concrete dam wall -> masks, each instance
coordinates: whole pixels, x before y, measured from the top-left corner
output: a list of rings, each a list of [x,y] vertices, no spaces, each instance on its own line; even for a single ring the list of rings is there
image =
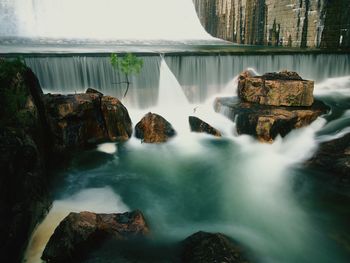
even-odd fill
[[[199,18],[204,28],[213,36],[240,44],[249,44],[279,46],[302,47],[343,48],[350,48],[350,0],[193,0]]]

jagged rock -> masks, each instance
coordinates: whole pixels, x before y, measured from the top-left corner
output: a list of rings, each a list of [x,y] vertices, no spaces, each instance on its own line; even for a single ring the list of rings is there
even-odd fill
[[[311,107],[278,107],[261,105],[253,103],[242,102],[238,99],[234,98],[217,98],[214,107],[216,112],[220,112],[224,114],[232,120],[236,122],[236,126],[238,134],[246,134],[251,135],[263,142],[272,142],[279,133],[283,137],[288,134],[291,130],[309,125],[312,122],[319,116],[327,112],[330,108],[320,101],[315,101]]]
[[[96,214],[91,212],[71,213],[59,224],[46,246],[42,256],[43,261],[53,263],[72,263],[81,262],[87,254],[91,252],[105,241],[127,241],[141,239],[148,235],[149,229],[143,215],[139,210],[128,212],[121,214]]]
[[[127,140],[131,136],[132,130],[132,124],[127,110],[118,99],[108,96],[102,96],[101,93],[91,91],[88,93],[82,94],[60,95],[47,94],[43,97],[51,131],[54,136],[54,147],[57,152],[62,152],[68,149],[72,149],[83,148],[89,145],[105,141]]]
[[[221,132],[216,129],[212,127],[212,126],[198,118],[193,116],[189,116],[189,122],[192,133],[193,132],[207,133],[213,135],[217,137],[221,137]]]
[[[277,73],[267,73],[262,76],[253,76],[247,71],[240,74],[238,84],[238,95],[243,101],[248,102],[257,103],[262,105],[281,106],[311,106],[314,100],[313,98],[314,82],[309,80],[303,80],[296,72],[284,71]]]
[[[48,157],[50,150],[44,111],[41,100],[42,91],[36,77],[31,70],[18,60],[11,61],[7,60],[0,60],[0,168],[1,172],[0,181],[0,251],[2,262],[21,262],[23,253],[29,239],[31,232],[44,215],[50,205],[48,194],[47,179],[48,175],[47,166]]]
[[[149,112],[137,124],[135,128],[135,136],[140,139],[141,139],[146,143],[161,143],[166,142],[169,138],[174,137],[176,133],[171,124],[165,119],[162,116]]]
[[[212,234],[212,233],[201,232],[197,232],[184,240],[182,243],[182,252],[181,261],[185,263],[211,263],[215,262],[222,263],[222,262],[229,263],[238,263],[249,262],[243,254],[243,250],[236,242],[232,241],[225,236],[219,233]]]
[[[103,115],[109,138],[112,141],[123,141],[127,140],[131,137],[132,131],[132,125],[130,117],[127,110],[121,102],[116,98],[109,96],[103,96],[101,100],[101,106]]]
[[[342,137],[337,139],[321,143],[316,153],[307,163],[310,166],[318,168],[332,175],[334,179],[339,179],[344,182],[349,183],[350,181],[350,132]]]

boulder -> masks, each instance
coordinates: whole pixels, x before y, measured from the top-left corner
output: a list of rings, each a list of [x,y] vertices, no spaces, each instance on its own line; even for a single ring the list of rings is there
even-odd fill
[[[48,178],[48,159],[50,148],[44,109],[41,101],[42,91],[34,73],[20,60],[2,60],[0,62],[0,168],[1,172],[0,181],[0,254],[3,262],[21,262],[24,250],[30,237],[31,232],[47,211],[50,205],[47,182]]]
[[[236,98],[217,98],[214,105],[215,111],[223,113],[233,121],[235,121],[238,134],[247,134],[256,137],[259,141],[272,143],[277,135],[286,136],[291,130],[307,126],[319,116],[328,112],[329,107],[320,101],[315,101],[313,105],[309,107],[279,107],[260,105],[259,104],[243,102]]]
[[[54,147],[57,152],[63,152],[68,149],[85,147],[89,144],[92,144],[104,141],[108,138],[107,132],[101,109],[101,99],[99,95],[94,93],[88,94],[74,94],[69,95],[51,94],[46,94],[44,97],[44,102],[51,131],[54,141]]]
[[[102,96],[102,93],[91,90],[89,92],[84,94],[56,95],[50,94],[46,94],[43,99],[51,132],[53,135],[53,139],[55,151],[59,153],[69,149],[77,149],[86,147],[90,145],[105,141],[125,141],[131,136],[132,130],[132,124],[127,110],[118,99],[108,96]]]
[[[334,179],[339,180],[345,183],[350,183],[350,132],[340,138],[325,142],[321,143],[318,149],[314,155],[307,163],[307,165],[317,168],[331,175]]]
[[[296,72],[284,71],[277,73],[267,73],[261,76],[253,76],[250,72],[246,71],[240,74],[238,82],[238,95],[243,101],[248,102],[257,103],[262,105],[281,106],[311,106],[314,100],[313,96],[314,82],[309,80],[303,80]]]
[[[44,261],[52,263],[60,263],[81,262],[85,257],[105,241],[118,241],[122,242],[141,239],[148,235],[149,229],[143,215],[137,210],[132,212],[128,212],[121,214],[98,214],[90,212],[70,213],[59,225],[55,230],[44,250],[42,257]]]
[[[165,119],[161,116],[157,114],[149,112],[138,122],[135,128],[135,136],[140,139],[141,139],[146,143],[161,143],[166,142],[170,138],[176,135],[175,131],[171,124]]]
[[[101,105],[103,117],[104,118],[109,140],[114,141],[118,140],[119,141],[126,141],[131,137],[132,133],[132,123],[129,115],[127,110],[121,102],[116,98],[109,96],[103,96],[101,100]]]
[[[222,234],[216,233],[197,232],[184,240],[182,243],[182,249],[181,262],[192,263],[211,263],[215,262],[222,263],[220,262],[231,263],[238,263],[249,262],[244,255],[243,251],[240,245],[230,239]]]
[[[189,116],[189,122],[192,133],[193,132],[205,133],[210,134],[217,137],[221,137],[221,132],[216,129],[212,127],[212,126],[198,118],[193,116]]]

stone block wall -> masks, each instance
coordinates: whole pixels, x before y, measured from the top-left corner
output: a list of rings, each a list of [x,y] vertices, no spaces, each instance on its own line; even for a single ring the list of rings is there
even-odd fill
[[[350,47],[350,0],[193,0],[197,12],[200,20],[205,29],[213,36],[237,43],[244,44],[268,45],[279,46],[304,47],[341,48]]]

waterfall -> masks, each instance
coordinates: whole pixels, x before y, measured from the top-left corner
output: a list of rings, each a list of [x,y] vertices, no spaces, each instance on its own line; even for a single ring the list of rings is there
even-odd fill
[[[283,69],[295,70],[300,73],[303,78],[321,82],[327,78],[334,77],[341,77],[350,75],[350,55],[320,54],[297,54],[295,55],[210,55],[206,56],[166,55],[165,60],[167,65],[176,78],[187,98],[192,103],[200,103],[205,101],[210,97],[226,89],[234,94],[234,87],[227,86],[242,71],[252,66],[260,73],[276,71]],[[80,92],[89,87],[100,89],[103,93],[121,98],[125,90],[125,86],[113,84],[123,80],[123,76],[112,68],[107,55],[82,55],[69,56],[29,56],[25,58],[27,65],[32,68],[39,79],[42,87],[47,92]],[[161,60],[159,56],[138,56],[143,59],[144,65],[140,74],[132,77],[132,85],[125,100],[129,106],[139,108],[145,108],[155,106],[158,100],[158,92]]]
[[[44,92],[61,93],[83,92],[89,87],[97,89],[106,94],[120,98],[122,98],[127,86],[115,84],[125,80],[124,75],[114,69],[111,65],[108,56],[60,56],[38,57],[29,57],[25,59],[26,63],[35,73],[38,77]],[[131,76],[131,84],[127,97],[122,101],[139,108],[144,108],[154,105],[157,101],[159,81],[159,70],[160,58],[157,56],[143,56],[142,59],[144,63],[140,74]]]
[[[191,0],[150,0],[146,1],[130,0],[20,0],[1,0],[0,5],[0,36],[14,36],[34,38],[40,37],[51,38],[76,38],[99,39],[162,39],[173,40],[196,39],[213,39],[202,27],[195,12],[194,6]]]

